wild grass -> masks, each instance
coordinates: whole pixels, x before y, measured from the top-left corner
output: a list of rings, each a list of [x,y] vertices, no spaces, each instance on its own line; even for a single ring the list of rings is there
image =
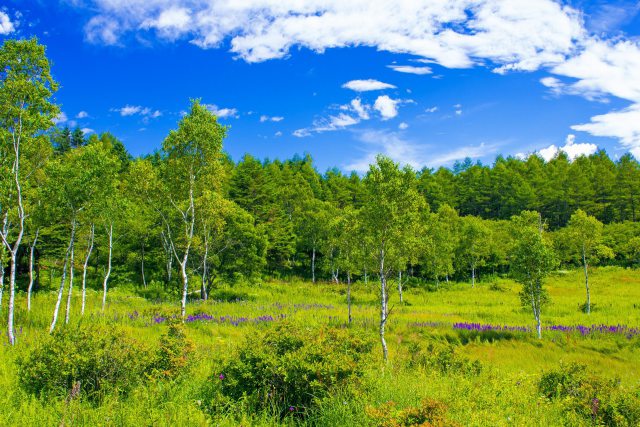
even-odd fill
[[[389,289],[392,311],[388,326],[390,362],[383,365],[377,334],[379,310],[377,304],[378,282],[354,283],[352,291],[354,324],[347,325],[345,285],[296,281],[271,281],[259,284],[223,287],[211,294],[221,296],[220,300],[191,301],[187,314],[194,316],[203,313],[216,318],[247,319],[243,322],[196,320],[185,323],[188,336],[196,345],[188,373],[172,380],[148,379],[126,396],[108,396],[99,406],[80,399],[59,398],[39,399],[20,388],[16,361],[46,338],[55,300],[55,291],[45,289],[34,295],[31,312],[26,312],[25,294],[19,293],[17,314],[18,344],[12,348],[4,341],[0,348],[0,425],[87,425],[265,425],[376,425],[368,413],[392,400],[397,408],[417,407],[427,398],[444,403],[449,421],[463,425],[588,425],[587,421],[567,415],[561,404],[541,396],[536,387],[542,373],[567,362],[586,364],[588,372],[607,378],[619,378],[622,385],[630,390],[640,385],[640,336],[597,332],[583,335],[578,332],[544,331],[540,341],[533,332],[509,331],[472,331],[452,328],[458,322],[534,328],[533,316],[520,305],[518,284],[502,277],[473,287],[467,283],[442,283],[437,293],[415,288],[406,290],[402,305],[392,282]],[[280,418],[238,403],[213,417],[203,409],[202,389],[212,372],[235,353],[245,338],[274,327],[283,319],[299,326],[350,328],[357,334],[376,341],[360,385],[332,391],[331,395],[318,400],[316,407],[303,418],[293,415]],[[640,326],[640,271],[609,267],[590,271],[593,311],[589,316],[579,309],[585,298],[584,280],[579,270],[554,273],[548,283],[551,302],[542,312],[543,326],[608,325]],[[85,317],[80,316],[80,293],[74,295],[70,324],[65,326],[63,314],[57,328],[71,328],[90,322],[114,325],[145,345],[156,346],[169,324],[153,320],[179,315],[178,301],[151,301],[136,295],[131,287],[112,289],[105,312],[100,311],[101,292],[89,290]],[[416,352],[428,353],[429,345],[453,345],[456,355],[483,363],[480,374],[450,371],[445,372],[414,362]],[[274,321],[262,321],[263,316],[273,316]]]

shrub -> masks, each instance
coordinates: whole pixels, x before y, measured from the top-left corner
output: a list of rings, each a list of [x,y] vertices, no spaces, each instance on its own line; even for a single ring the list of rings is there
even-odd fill
[[[149,363],[149,352],[137,342],[119,330],[108,326],[92,324],[63,328],[43,341],[24,357],[18,360],[18,373],[20,385],[28,392],[40,397],[59,396],[82,396],[94,402],[100,402],[104,396],[110,393],[125,394],[139,382]]]
[[[385,403],[377,407],[367,407],[366,412],[370,419],[379,427],[398,427],[421,426],[425,427],[434,426],[443,427],[452,426],[457,426],[456,423],[446,419],[447,408],[443,403],[432,399],[424,399],[419,406],[402,409],[397,409],[395,402],[391,401]]]
[[[241,292],[228,289],[221,289],[210,293],[209,299],[216,301],[223,302],[234,302],[249,301],[253,299],[252,297],[245,292]]]
[[[184,326],[180,323],[172,322],[169,326],[168,331],[161,337],[159,349],[157,350],[156,355],[151,367],[155,375],[166,378],[175,378],[187,370],[191,359],[191,355],[194,349],[194,344],[186,335]]]
[[[436,370],[443,374],[452,373],[450,374],[479,375],[482,371],[482,363],[477,360],[473,361],[465,356],[461,355],[456,351],[456,347],[450,344],[444,344],[430,343],[425,351],[418,343],[413,342],[409,346],[410,361],[409,362],[410,366],[421,366]]]
[[[542,375],[538,385],[539,392],[549,399],[561,401],[565,411],[574,413],[586,419],[590,419],[595,424],[603,424],[607,426],[634,426],[640,424],[640,399],[637,391],[632,393],[622,388],[618,380],[608,380],[587,373],[586,366],[574,363],[566,365],[561,363],[560,368],[546,373]]]
[[[234,356],[222,364],[219,369],[210,376],[204,391],[207,408],[212,415],[226,405],[242,401],[254,410],[267,410],[280,417],[288,415],[303,416],[335,387],[351,386],[363,373],[365,362],[370,353],[373,343],[369,340],[358,337],[347,329],[297,327],[288,323],[282,323],[275,328],[258,335],[249,337]]]

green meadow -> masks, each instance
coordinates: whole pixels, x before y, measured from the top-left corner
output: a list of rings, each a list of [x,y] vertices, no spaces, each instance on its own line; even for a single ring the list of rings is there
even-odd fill
[[[374,280],[352,284],[353,322],[347,323],[346,284],[275,281],[226,287],[219,283],[208,301],[190,301],[186,323],[171,320],[181,312],[178,300],[147,289],[146,296],[121,286],[110,292],[105,313],[100,313],[101,293],[89,291],[85,316],[80,317],[80,293],[76,294],[70,320],[49,338],[48,327],[55,302],[54,291],[34,294],[32,312],[26,312],[25,295],[18,293],[17,325],[21,325],[16,346],[2,345],[0,351],[0,418],[15,425],[53,426],[66,425],[266,425],[381,425],[634,425],[640,378],[640,337],[637,333],[560,331],[544,330],[542,340],[536,338],[532,314],[520,305],[519,285],[508,279],[491,277],[476,283],[441,283],[438,289],[405,288],[402,304],[390,281],[390,315],[387,332],[389,363],[383,363],[377,328],[379,320],[379,284]],[[179,339],[191,344],[174,375],[142,374],[125,394],[114,388],[96,400],[75,397],[72,390],[38,394],[23,383],[31,360],[44,365],[42,354],[30,359],[34,352],[44,352],[44,344],[57,341],[68,331],[94,327],[120,334],[146,352],[128,354],[129,359],[147,359],[158,350],[172,323],[183,332]],[[305,400],[305,405],[288,405],[296,400],[294,387],[282,391],[284,410],[257,402],[246,391],[239,397],[223,387],[239,372],[233,362],[265,333],[291,334],[309,338],[333,332],[366,342],[366,354],[358,355],[357,374]],[[634,270],[606,266],[591,271],[593,309],[589,316],[580,310],[585,295],[581,270],[553,272],[548,281],[550,301],[542,312],[542,327],[586,325],[623,325],[636,329],[640,323],[640,274]],[[540,381],[548,372],[563,373],[574,363],[583,367],[574,388],[591,383],[598,405],[581,402],[581,391],[553,398],[545,394]],[[455,329],[455,323],[532,328],[528,331]],[[303,368],[286,370],[301,361],[292,356],[281,368],[284,376],[307,375]],[[83,353],[84,341],[76,339],[68,345],[79,347],[62,353],[62,358]],[[623,413],[632,412],[615,420],[610,413]],[[81,366],[84,359],[76,359],[74,365]],[[335,358],[343,357],[337,347]]]

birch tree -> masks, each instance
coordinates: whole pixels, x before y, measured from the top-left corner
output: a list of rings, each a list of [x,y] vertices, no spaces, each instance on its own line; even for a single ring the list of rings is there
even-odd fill
[[[167,201],[161,201],[168,209],[160,208],[170,249],[179,266],[182,280],[181,317],[186,318],[186,307],[188,291],[188,264],[190,251],[192,247],[197,220],[196,201],[205,189],[209,190],[219,188],[220,160],[222,141],[226,134],[226,128],[218,123],[216,117],[197,101],[193,101],[189,112],[179,123],[177,130],[172,130],[162,144],[166,158],[162,170],[162,184]]]
[[[416,189],[415,175],[410,168],[400,169],[398,165],[390,159],[384,156],[378,156],[375,164],[371,165],[363,181],[366,197],[366,201],[361,210],[361,220],[365,231],[371,238],[374,258],[376,262],[380,281],[380,312],[379,333],[384,361],[388,361],[388,350],[385,338],[385,329],[389,316],[387,280],[391,271],[390,266],[395,264],[402,253],[401,249],[408,236],[414,235],[412,228],[418,223],[419,213],[425,206],[425,201]]]
[[[571,217],[565,231],[569,247],[574,256],[578,257],[583,268],[586,294],[585,311],[589,315],[591,311],[591,298],[588,269],[590,261],[597,261],[598,257],[613,258],[613,252],[602,243],[603,224],[594,217],[589,215],[579,208]]]
[[[551,245],[546,237],[543,224],[538,213],[525,211],[521,215],[512,217],[513,232],[516,243],[512,253],[511,273],[515,280],[522,284],[522,290],[520,294],[522,306],[531,308],[536,324],[537,337],[541,339],[541,316],[542,308],[548,300],[548,295],[544,286],[546,278],[557,264]]]
[[[0,49],[0,155],[2,162],[10,164],[10,181],[9,192],[3,195],[0,202],[0,217],[13,225],[1,228],[0,239],[9,254],[10,269],[7,332],[10,344],[15,345],[14,319],[16,276],[17,272],[17,257],[25,229],[25,220],[28,215],[25,208],[24,192],[34,171],[42,166],[49,145],[43,133],[53,125],[52,119],[57,116],[59,110],[49,99],[58,87],[50,74],[50,65],[45,55],[45,48],[34,39],[29,40],[6,40]]]

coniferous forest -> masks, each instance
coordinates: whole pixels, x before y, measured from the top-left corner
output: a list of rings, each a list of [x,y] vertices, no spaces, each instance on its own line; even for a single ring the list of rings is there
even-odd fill
[[[380,155],[364,175],[335,168],[319,172],[309,154],[284,160],[229,157],[223,147],[230,131],[200,100],[184,100],[186,111],[153,153],[133,158],[114,132],[90,133],[53,125],[61,107],[52,100],[57,88],[44,46],[33,40],[6,40],[0,49],[0,295],[3,335],[0,353],[0,425],[290,425],[638,425],[640,421],[640,329],[640,204],[640,163],[629,153],[613,158],[603,150],[571,160],[563,151],[547,162],[535,154],[522,158],[498,156],[491,165],[465,159],[449,167],[413,169]]]

